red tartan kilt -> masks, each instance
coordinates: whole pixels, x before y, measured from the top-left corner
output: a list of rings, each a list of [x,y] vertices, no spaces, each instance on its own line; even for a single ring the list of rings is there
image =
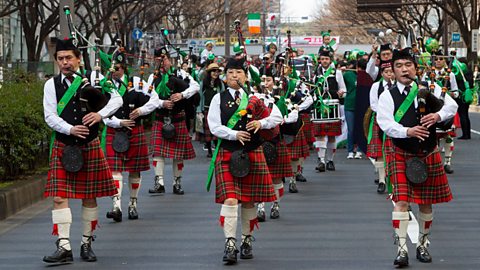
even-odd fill
[[[111,171],[105,158],[103,150],[101,149],[99,139],[96,138],[83,147],[82,145],[84,164],[82,169],[78,172],[74,173],[68,172],[62,167],[61,160],[64,146],[66,145],[56,140],[55,139],[50,160],[50,168],[44,193],[44,197],[55,196],[66,198],[87,199],[116,195],[117,191],[112,175]]]
[[[375,117],[373,125],[372,133],[372,138],[370,142],[367,147],[367,156],[371,158],[379,158],[383,157],[382,148],[382,138],[380,138],[380,129]]]
[[[229,163],[232,153],[220,147],[215,164],[216,198],[216,203],[223,204],[225,200],[230,198],[239,200],[241,202],[270,202],[276,200],[273,183],[263,153],[262,147],[256,148],[256,150],[249,152],[250,164],[250,172],[246,177],[240,178],[233,177],[229,170]]]
[[[427,157],[424,160],[427,165],[428,176],[427,181],[421,184],[413,184],[408,181],[405,174],[405,162],[406,160],[415,156],[422,158],[422,156],[408,153],[393,145],[391,139],[387,139],[385,143],[389,145],[388,152],[386,152],[387,172],[390,178],[393,188],[392,200],[396,202],[403,201],[419,204],[433,204],[445,202],[452,200],[452,196],[447,177],[444,170],[441,156],[437,149]]]
[[[210,142],[217,139],[211,132],[209,128],[207,119],[208,115],[208,110],[205,110],[204,113],[203,125],[204,129],[204,133],[196,133],[196,139],[197,141],[206,142]]]
[[[293,173],[291,165],[291,159],[289,151],[287,147],[284,143],[285,142],[281,141],[275,144],[277,151],[277,158],[273,163],[273,164],[268,165],[268,166],[272,179],[275,179],[285,177],[289,177],[293,176]]]
[[[188,132],[185,121],[182,121],[174,123],[176,135],[172,140],[167,140],[162,138],[162,132],[163,122],[158,120],[153,121],[151,142],[152,148],[151,150],[153,157],[160,157],[178,159],[183,160],[187,160],[195,158],[195,152],[191,140],[191,138]],[[172,119],[183,117],[185,117],[185,113],[181,113],[173,116]]]
[[[313,123],[312,123],[310,114],[306,113],[300,113],[302,119],[304,124],[303,126],[304,134],[305,132],[305,137],[307,141],[308,144],[315,142],[315,138],[313,134]]]
[[[334,121],[336,122],[328,123],[313,123],[313,130],[314,136],[338,136],[342,134],[342,126],[341,121]]]
[[[310,154],[309,150],[309,146],[306,139],[302,128],[294,139],[292,143],[287,145],[287,147],[290,153],[291,159],[295,159],[304,158],[308,157]]]
[[[130,146],[127,152],[122,153],[118,153],[113,150],[112,144],[115,132],[115,128],[107,127],[106,145],[107,161],[112,172],[138,172],[150,170],[148,148],[143,125],[132,127],[130,139]]]

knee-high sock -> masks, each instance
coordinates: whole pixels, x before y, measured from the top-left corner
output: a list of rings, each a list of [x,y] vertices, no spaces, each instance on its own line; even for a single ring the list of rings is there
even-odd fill
[[[318,150],[317,155],[321,162],[325,162],[325,158],[327,147],[327,143],[324,137],[320,137],[322,138],[316,141],[316,147]]]
[[[82,244],[91,242],[91,238],[93,235],[93,233],[96,228],[98,221],[98,207],[90,208],[88,208],[84,206],[82,206],[82,215],[83,229]]]
[[[454,149],[454,142],[452,138],[447,138],[445,144],[444,143],[445,153],[444,157],[445,159],[444,164],[447,165],[451,165],[451,160]]]
[[[72,221],[72,216],[70,208],[64,208],[60,209],[52,210],[52,218],[53,228],[52,235],[57,235],[60,240],[59,245],[67,250],[71,250],[71,247],[69,239],[70,235],[70,228]]]
[[[327,144],[326,155],[326,160],[329,161],[333,161],[336,150],[336,143],[335,139],[332,143],[330,140]]]
[[[284,188],[283,183],[278,183],[280,184],[274,184],[274,189],[276,197],[275,203],[276,202],[280,202],[281,198],[282,197],[284,192]]]
[[[420,211],[418,216],[419,232],[419,238],[417,243],[417,247],[421,245],[426,246],[428,242],[428,237],[433,219],[433,213],[428,214],[421,212]]]
[[[114,182],[116,186],[117,190],[117,195],[116,193],[113,197],[112,195],[113,205],[113,209],[117,209],[117,208],[121,210],[121,199],[123,187],[123,177],[121,173],[122,172],[112,172],[113,176]]]
[[[246,235],[253,235],[254,228],[256,225],[258,230],[258,222],[256,213],[255,208],[246,208],[242,206],[241,209],[242,230],[242,241]]]
[[[298,174],[299,170],[300,164],[299,160],[291,160],[292,171],[293,171],[294,176],[290,178],[290,182],[296,182],[296,177],[294,177]]]
[[[383,159],[379,158],[375,163],[375,167],[378,172],[379,179],[379,183],[385,183],[385,174],[386,176],[384,165]]]
[[[184,166],[183,160],[175,159],[173,159],[173,166],[174,184],[180,184],[180,179],[182,175],[182,171]]]
[[[161,157],[155,157],[153,160],[154,171],[155,173],[156,179],[160,180],[159,181],[159,184],[164,185],[164,172],[165,162],[165,158]]]
[[[392,212],[392,223],[395,233],[395,237],[396,237],[395,241],[398,246],[398,252],[402,249],[408,252],[407,243],[407,232],[409,220],[409,213],[407,212],[394,212],[396,211]]]
[[[134,198],[138,198],[138,195],[141,184],[141,178],[140,173],[130,173],[129,176],[130,197],[131,199],[129,205],[133,205],[132,204],[136,206],[136,200],[131,200]]]
[[[238,205],[227,205],[223,204],[221,208],[220,215],[220,224],[223,228],[225,238],[235,238],[236,236],[237,225],[238,219]]]

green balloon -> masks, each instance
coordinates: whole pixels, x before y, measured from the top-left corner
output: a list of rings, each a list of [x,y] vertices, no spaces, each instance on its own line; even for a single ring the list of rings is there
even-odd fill
[[[357,58],[358,53],[359,55],[359,50],[357,49],[353,49],[348,56],[348,60],[350,61],[358,59]]]
[[[440,45],[438,41],[438,40],[435,39],[430,37],[425,41],[425,45],[426,49],[429,53],[433,53],[431,52],[436,51],[439,49]]]
[[[430,65],[431,63],[430,64],[431,54],[428,52],[423,52],[418,59],[418,63],[423,66]]]

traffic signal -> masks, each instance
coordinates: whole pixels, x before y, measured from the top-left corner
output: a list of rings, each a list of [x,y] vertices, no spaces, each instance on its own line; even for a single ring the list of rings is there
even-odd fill
[[[257,39],[246,39],[245,42],[246,45],[254,44],[258,44],[259,42],[259,40]]]
[[[162,34],[165,36],[169,35],[170,34],[176,34],[177,32],[177,30],[175,29],[161,29]]]

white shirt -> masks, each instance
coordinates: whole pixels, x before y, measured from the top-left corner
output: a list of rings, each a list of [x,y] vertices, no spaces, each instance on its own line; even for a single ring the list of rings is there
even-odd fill
[[[392,97],[390,91],[400,91],[402,94],[406,86],[398,82],[396,84],[398,89],[393,88],[389,91],[384,91],[381,95],[378,102],[377,121],[381,129],[385,132],[387,136],[394,138],[407,138],[407,131],[408,127],[405,127],[399,123],[394,120],[394,102]],[[441,110],[437,112],[440,117],[440,122],[447,119],[452,118],[455,114],[457,110],[458,106],[456,102],[448,95],[446,95],[444,105]],[[434,95],[439,98],[441,94],[441,87],[436,84],[435,85]],[[415,97],[414,102],[415,109],[418,107],[418,103]]]
[[[57,110],[57,104],[58,104],[54,82],[54,78],[51,78],[45,83],[44,88],[44,99],[43,97],[44,114],[45,120],[48,126],[57,132],[68,135],[70,135],[70,131],[73,126],[65,121],[58,115]],[[107,104],[98,112],[103,119],[115,113],[122,105],[123,101],[117,91],[113,90],[110,94],[110,98]],[[66,81],[69,87],[71,83],[67,80],[65,80],[65,75],[61,74],[61,80],[62,82]],[[92,71],[91,78],[91,82],[94,81],[96,71]],[[103,78],[102,74],[98,77]],[[73,76],[75,77],[78,75],[74,74]]]
[[[367,63],[366,71],[371,77],[374,81],[375,81],[379,73],[379,69],[376,65],[376,61],[377,57],[373,57],[372,55]]]
[[[457,91],[458,89],[456,78],[453,72],[450,72],[449,76],[450,78],[450,89],[447,90],[451,91]],[[445,71],[444,69],[439,70],[435,70],[435,72],[436,78],[437,78],[442,75]],[[429,80],[431,79],[427,78],[427,73],[424,73],[422,77],[423,82],[424,81]],[[443,84],[443,81],[442,82]]]
[[[213,54],[213,49],[210,51],[206,49],[204,49],[201,54],[200,64],[203,64],[208,58],[210,54]]]
[[[207,119],[210,130],[213,135],[220,138],[233,141],[237,141],[236,134],[239,132],[230,128],[222,124],[221,120],[220,97],[220,93],[217,93],[212,99],[210,104],[209,111]],[[273,106],[272,110],[269,116],[263,119],[259,120],[263,129],[271,129],[280,124],[283,120],[281,113],[277,107]],[[235,89],[229,87],[227,89],[231,96],[235,98]],[[238,89],[240,96],[243,96],[243,89]]]
[[[160,100],[157,93],[153,90],[148,94],[149,85],[143,80],[143,87],[141,90],[139,86],[140,78],[135,76],[133,78],[133,88],[127,91],[133,91],[142,92],[150,97],[149,101],[145,104],[139,108],[140,112],[140,116],[148,115],[150,113],[160,106]],[[115,116],[110,117],[112,118],[104,118],[103,120],[106,125],[113,128],[120,128],[121,126],[120,122],[125,119],[120,119]],[[114,83],[117,89],[121,87],[120,83],[114,80]],[[124,75],[121,79],[123,81],[128,85],[128,81],[124,81],[125,77]]]
[[[372,86],[370,90],[370,96],[369,94],[370,102],[370,106],[372,110],[372,111],[377,112],[378,100],[379,99],[378,95],[378,91],[381,83],[383,84],[384,91],[387,91],[388,89],[388,83],[386,80],[382,80],[384,81],[375,82]]]

